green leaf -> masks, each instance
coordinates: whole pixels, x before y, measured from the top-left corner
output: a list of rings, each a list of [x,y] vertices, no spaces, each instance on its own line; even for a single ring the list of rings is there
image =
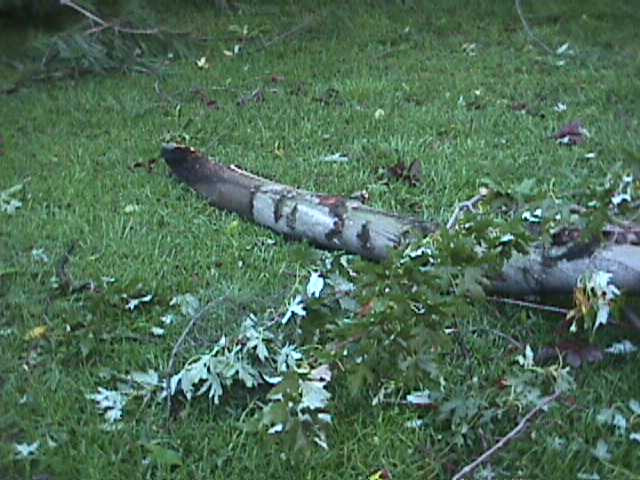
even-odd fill
[[[537,182],[534,177],[529,177],[523,181],[513,189],[514,196],[520,200],[525,201],[529,200],[534,197],[537,192],[536,184]]]
[[[287,405],[289,401],[278,401],[270,404],[263,409],[262,414],[262,419],[261,424],[270,426],[280,424],[286,424],[289,419],[289,410]]]
[[[373,382],[375,377],[372,371],[365,365],[360,364],[355,366],[350,374],[348,374],[347,381],[349,390],[352,396],[357,396],[365,387]]]
[[[460,294],[466,295],[475,300],[485,299],[485,293],[482,287],[484,280],[481,269],[477,268],[466,268],[464,271],[464,275],[461,281],[458,289]]]
[[[157,444],[150,443],[145,445],[145,446],[149,452],[149,457],[151,461],[158,465],[169,467],[178,467],[183,465],[181,453],[175,450],[161,446]]]

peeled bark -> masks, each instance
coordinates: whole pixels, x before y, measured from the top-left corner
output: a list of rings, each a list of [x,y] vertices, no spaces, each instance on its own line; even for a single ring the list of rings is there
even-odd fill
[[[391,251],[438,231],[437,225],[415,219],[391,214],[365,206],[361,202],[341,197],[307,192],[261,178],[235,167],[212,162],[200,153],[188,147],[170,144],[163,146],[162,155],[176,177],[183,181],[205,197],[211,205],[238,214],[283,235],[296,239],[305,239],[320,247],[347,251],[374,260],[385,260]],[[634,237],[622,244],[604,243],[592,252],[586,252],[581,257],[551,262],[541,249],[534,247],[529,256],[515,256],[503,270],[501,278],[494,283],[491,293],[519,297],[533,295],[571,295],[579,276],[589,271],[606,271],[613,275],[612,282],[621,290],[634,295],[640,294],[640,241]]]

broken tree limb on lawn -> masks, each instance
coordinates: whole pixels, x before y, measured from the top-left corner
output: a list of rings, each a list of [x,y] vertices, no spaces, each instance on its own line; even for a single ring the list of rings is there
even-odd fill
[[[279,233],[295,239],[305,239],[323,248],[343,250],[374,260],[385,259],[392,249],[435,232],[435,227],[428,223],[387,213],[367,207],[357,200],[350,200],[342,197],[311,193],[263,179],[233,166],[229,167],[213,162],[190,148],[173,145],[164,145],[162,155],[175,175],[207,198],[210,204],[218,208],[237,213]]]
[[[255,176],[234,166],[228,167],[210,160],[202,154],[188,147],[172,144],[163,145],[162,155],[175,176],[201,194],[215,207],[236,213],[276,232],[295,239],[303,239],[324,248],[344,250],[374,260],[385,260],[394,248],[401,248],[414,241],[437,232],[438,228],[435,224],[411,218],[391,214],[365,206],[360,201],[300,190]],[[634,295],[640,294],[640,240],[633,235],[629,239],[605,242],[595,249],[575,258],[565,259],[549,251],[534,247],[529,255],[513,257],[503,270],[501,276],[489,289],[491,293],[504,296],[517,297],[533,295],[571,295],[580,276],[589,272],[604,271],[612,274],[611,282],[624,292]]]

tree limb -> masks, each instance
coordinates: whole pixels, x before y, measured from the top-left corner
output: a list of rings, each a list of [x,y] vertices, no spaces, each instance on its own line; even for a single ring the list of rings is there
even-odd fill
[[[236,213],[276,232],[295,239],[304,239],[324,248],[342,250],[378,261],[388,258],[392,250],[405,247],[410,243],[437,232],[439,226],[422,220],[399,216],[368,207],[356,200],[304,191],[261,178],[235,167],[212,162],[202,154],[188,147],[169,144],[163,147],[162,154],[174,175],[204,196],[212,206]],[[535,245],[527,255],[514,255],[488,290],[489,294],[505,297],[572,295],[579,277],[587,272],[604,271],[612,274],[611,282],[621,291],[635,295],[640,295],[640,244],[634,236],[625,239],[626,243],[620,243],[620,235],[614,239],[596,246],[594,250],[566,258],[561,255],[568,245],[543,249],[542,245]]]

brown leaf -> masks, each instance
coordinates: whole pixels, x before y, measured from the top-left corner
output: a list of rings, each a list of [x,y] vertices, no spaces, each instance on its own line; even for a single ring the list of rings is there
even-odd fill
[[[536,357],[536,363],[544,363],[556,360],[562,355],[565,362],[574,368],[578,368],[587,363],[600,363],[604,358],[604,353],[598,346],[581,342],[571,341],[564,341],[552,347],[546,347],[541,350]]]
[[[524,102],[513,102],[511,106],[511,110],[515,112],[529,115],[534,117],[545,118],[545,114],[531,107],[528,103]]]
[[[365,318],[369,316],[372,312],[374,308],[375,304],[375,299],[372,299],[364,305],[361,309],[359,313],[359,317],[361,318]]]
[[[314,97],[314,100],[320,103],[325,106],[334,105],[342,106],[345,103],[340,94],[339,90],[329,87],[323,94],[318,97]]]
[[[498,389],[503,390],[504,390],[507,388],[511,385],[509,381],[507,379],[503,378],[502,378],[498,380],[497,385]]]
[[[273,83],[277,83],[284,82],[286,79],[286,77],[274,74],[274,75],[271,76],[271,82]]]
[[[199,97],[202,102],[208,109],[213,110],[219,110],[221,107],[217,100],[210,98],[206,93],[206,92],[201,89],[195,89],[191,92],[195,95]]]
[[[423,178],[423,170],[421,160],[417,159],[410,164],[408,171],[409,178],[414,185],[420,183]]]
[[[130,169],[133,170],[140,168],[144,168],[148,173],[152,173],[152,172],[155,168],[156,167],[158,162],[158,158],[153,158],[146,161],[147,162],[142,161],[138,161],[134,163],[130,166]]]
[[[569,146],[578,145],[584,143],[589,136],[588,132],[580,121],[576,121],[566,125],[553,136],[558,144]]]
[[[205,103],[208,109],[213,110],[218,110],[220,109],[220,105],[219,104],[216,100],[212,99],[208,99]]]
[[[423,180],[423,172],[421,160],[417,159],[407,166],[404,162],[400,161],[386,169],[386,176],[392,178],[403,181],[413,186],[417,186]]]

